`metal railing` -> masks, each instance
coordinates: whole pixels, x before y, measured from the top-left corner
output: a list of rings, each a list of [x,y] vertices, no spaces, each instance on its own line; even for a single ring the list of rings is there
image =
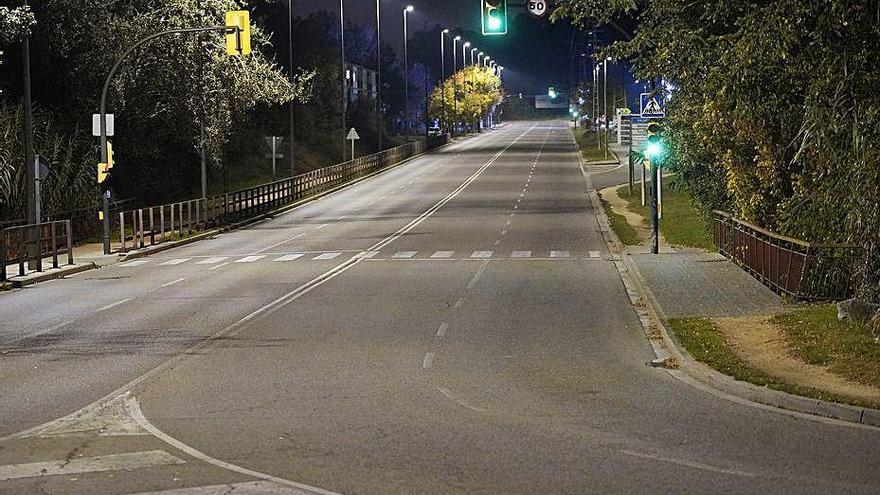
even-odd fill
[[[52,256],[52,268],[59,268],[59,255],[67,254],[67,265],[73,265],[73,246],[72,225],[70,220],[65,220],[36,224],[10,227],[0,230],[0,281],[6,281],[7,276],[6,271],[7,265],[10,261],[18,264],[18,275],[23,276],[27,274],[25,265],[35,263],[37,272],[43,272],[43,258]]]
[[[733,261],[765,285],[780,294],[785,294],[800,300],[842,300],[852,297],[857,284],[853,276],[856,266],[863,254],[863,249],[850,245],[816,244],[783,236],[734,218],[729,213],[715,210],[713,214],[714,241],[720,253]]]
[[[238,223],[272,211],[311,196],[317,195],[420,154],[449,142],[449,135],[433,137],[430,141],[415,141],[374,154],[277,181],[208,198],[191,200],[172,204],[121,211],[112,215],[113,229],[118,237],[118,251],[123,252],[182,238],[211,228]]]

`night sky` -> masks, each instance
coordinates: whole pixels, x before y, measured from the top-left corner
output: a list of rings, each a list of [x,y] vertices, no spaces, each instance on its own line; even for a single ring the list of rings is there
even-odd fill
[[[408,5],[414,5],[415,11],[409,15],[410,37],[414,32],[442,26],[449,28],[456,34],[463,34],[465,39],[489,54],[505,68],[505,84],[509,92],[543,93],[550,84],[566,88],[570,79],[570,69],[569,60],[572,29],[568,23],[551,24],[545,19],[535,19],[525,13],[517,0],[510,0],[510,32],[505,36],[484,37],[480,34],[480,13],[478,0],[382,0],[382,31],[383,41],[393,45],[398,52],[402,52],[402,11]],[[375,0],[345,0],[346,23],[375,24]],[[321,10],[339,13],[339,0],[293,0],[295,15],[302,16]]]

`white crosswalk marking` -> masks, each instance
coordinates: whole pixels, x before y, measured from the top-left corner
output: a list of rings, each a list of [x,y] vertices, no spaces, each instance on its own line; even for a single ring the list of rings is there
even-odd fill
[[[266,256],[264,255],[255,255],[253,256],[248,256],[238,260],[234,262],[237,263],[252,263],[260,260],[266,258]]]
[[[124,267],[135,267],[144,265],[150,263],[150,261],[148,260],[136,260],[134,261],[126,262],[119,265],[119,266]]]
[[[551,251],[550,253],[550,257],[553,258],[569,258],[570,256],[570,252],[568,251]]]
[[[213,265],[224,261],[228,259],[228,257],[212,257],[198,262],[195,264],[202,265]]]
[[[182,264],[188,261],[190,261],[190,258],[187,258],[183,259],[176,259],[164,262],[159,264],[159,266],[174,266]]]
[[[450,258],[454,255],[454,251],[436,251],[431,257],[431,258],[436,259],[446,259]]]
[[[370,259],[380,254],[380,251],[365,251],[361,252],[356,255],[357,258],[366,259]]]
[[[491,258],[494,253],[492,252],[494,251],[476,251],[472,254],[471,258]]]
[[[343,253],[336,252],[332,252],[330,253],[325,253],[317,256],[312,259],[314,260],[332,260],[340,256]]]
[[[598,251],[590,251],[589,253],[589,257],[592,258],[600,258],[600,252]]]
[[[511,256],[513,258],[529,258],[533,255],[531,251],[514,251]]]
[[[238,493],[252,495],[312,495],[312,492],[308,492],[294,488],[264,481],[247,482],[232,484],[205,486],[186,488],[180,488],[161,491],[147,492],[141,492],[131,495],[225,495],[233,493]]]
[[[284,255],[274,260],[276,262],[284,262],[293,261],[303,257],[306,254],[302,253],[293,253],[295,254],[290,254]]]
[[[391,257],[394,259],[405,259],[412,258],[418,253],[415,251],[402,251],[396,253]]]
[[[126,470],[167,465],[184,464],[184,461],[166,452],[159,450],[100,456],[87,458],[80,458],[0,466],[0,481],[56,475]]]

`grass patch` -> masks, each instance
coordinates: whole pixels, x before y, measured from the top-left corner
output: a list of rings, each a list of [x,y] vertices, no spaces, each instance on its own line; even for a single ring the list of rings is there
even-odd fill
[[[575,138],[582,155],[586,161],[593,161],[616,160],[616,155],[609,149],[606,157],[605,148],[598,146],[598,139],[599,135],[595,132],[591,131],[587,131],[579,128],[580,129],[573,130]]]
[[[641,241],[635,229],[629,224],[624,216],[614,212],[609,203],[603,199],[602,202],[603,206],[612,228],[622,243],[630,246],[640,245]]]
[[[660,222],[660,231],[670,245],[698,248],[713,252],[716,248],[706,220],[691,203],[691,198],[687,193],[666,187],[663,191],[663,217]],[[641,205],[641,192],[639,187],[635,187],[631,196],[628,186],[623,186],[617,190],[618,195],[629,203],[628,209],[649,221],[650,211],[648,207]]]
[[[853,381],[871,386],[880,387],[880,345],[875,340],[868,326],[838,321],[836,307],[832,305],[822,305],[807,308],[774,317],[772,322],[780,326],[791,345],[791,351],[798,357],[808,363],[828,367],[830,371]]]
[[[817,399],[850,404],[863,407],[877,407],[877,404],[837,395],[809,387],[786,383],[774,378],[755,368],[735,354],[730,344],[718,327],[710,319],[700,318],[677,318],[668,320],[668,325],[687,352],[697,360],[720,372],[739,380],[776,390]]]

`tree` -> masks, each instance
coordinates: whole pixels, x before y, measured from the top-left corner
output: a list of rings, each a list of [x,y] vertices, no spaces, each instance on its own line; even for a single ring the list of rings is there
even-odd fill
[[[451,122],[469,123],[478,128],[479,121],[493,106],[498,104],[502,101],[503,95],[501,80],[492,69],[476,66],[467,66],[448,78],[438,87],[434,90],[430,98],[429,111],[432,118],[442,120],[444,116]]]

